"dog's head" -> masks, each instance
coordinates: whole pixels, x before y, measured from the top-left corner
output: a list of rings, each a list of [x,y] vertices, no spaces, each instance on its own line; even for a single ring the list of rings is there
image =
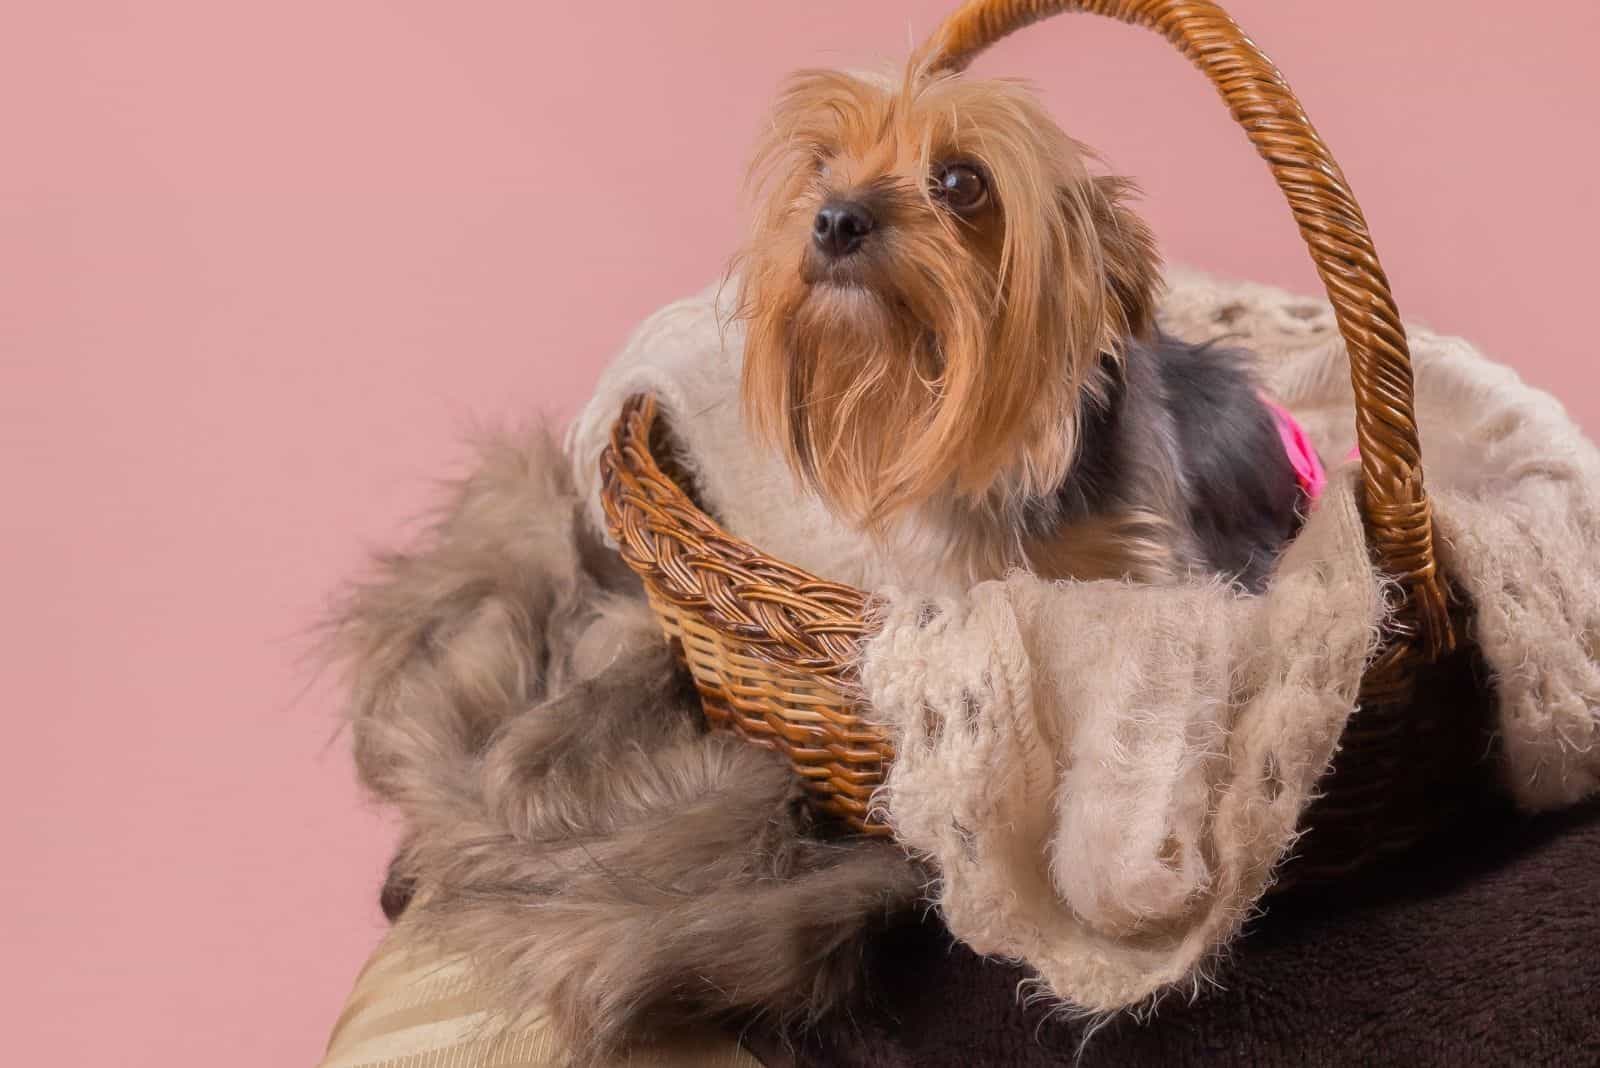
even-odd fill
[[[742,390],[748,419],[786,453],[793,468],[837,510],[871,528],[941,493],[982,505],[995,497],[1045,493],[1061,482],[1071,465],[1079,408],[1100,377],[1104,360],[1150,329],[1160,269],[1149,230],[1124,205],[1128,182],[1089,174],[1087,150],[1056,127],[1030,92],[1013,83],[930,73],[915,63],[898,83],[821,70],[797,74],[782,92],[752,171],[759,202],[752,236],[740,259],[741,312],[748,326]]]

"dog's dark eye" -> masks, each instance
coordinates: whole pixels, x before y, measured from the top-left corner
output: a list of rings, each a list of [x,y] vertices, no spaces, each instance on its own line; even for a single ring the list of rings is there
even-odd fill
[[[988,196],[987,181],[977,168],[967,164],[954,163],[944,165],[936,169],[933,176],[933,194],[954,210],[961,213],[970,213],[983,206]]]

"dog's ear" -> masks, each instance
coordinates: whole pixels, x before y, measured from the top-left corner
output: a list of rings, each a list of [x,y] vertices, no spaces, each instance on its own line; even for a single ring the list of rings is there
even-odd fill
[[[1131,180],[1114,176],[1098,176],[1090,179],[1087,199],[1093,226],[1100,247],[1106,299],[1107,328],[1112,337],[1147,339],[1154,331],[1156,306],[1162,284],[1160,255],[1153,234],[1147,224],[1127,204],[1139,191]]]

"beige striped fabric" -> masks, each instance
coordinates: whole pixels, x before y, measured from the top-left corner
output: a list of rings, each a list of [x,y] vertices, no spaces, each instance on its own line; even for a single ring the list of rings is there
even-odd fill
[[[466,970],[458,963],[436,961],[409,945],[403,924],[390,933],[363,968],[335,1025],[321,1068],[565,1068],[571,1055],[539,1020],[511,1030],[489,1027],[485,1001],[474,989]],[[762,1068],[732,1037],[710,1030],[664,1046],[640,1049],[616,1061],[616,1068]]]

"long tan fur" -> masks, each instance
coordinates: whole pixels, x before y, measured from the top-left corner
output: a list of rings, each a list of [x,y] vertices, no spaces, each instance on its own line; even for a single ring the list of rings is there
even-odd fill
[[[974,556],[1009,558],[1015,506],[1060,484],[1073,462],[1081,406],[1095,395],[1102,361],[1151,331],[1160,266],[1148,228],[1125,207],[1128,182],[1090,174],[1088,151],[1054,125],[1031,93],[1016,83],[931,72],[916,58],[897,82],[822,70],[798,73],[782,92],[752,171],[760,201],[751,238],[739,260],[742,313],[748,324],[742,397],[752,425],[785,453],[792,466],[835,510],[877,534],[932,508]],[[809,231],[817,209],[829,196],[869,196],[883,218],[878,240],[861,256],[850,286],[820,277]],[[993,195],[983,211],[967,219],[952,214],[929,193],[933,168],[950,159],[975,163],[987,177]],[[1058,563],[1071,553],[1055,545],[1039,548]],[[1114,552],[1115,540],[1094,547],[1095,557]]]

